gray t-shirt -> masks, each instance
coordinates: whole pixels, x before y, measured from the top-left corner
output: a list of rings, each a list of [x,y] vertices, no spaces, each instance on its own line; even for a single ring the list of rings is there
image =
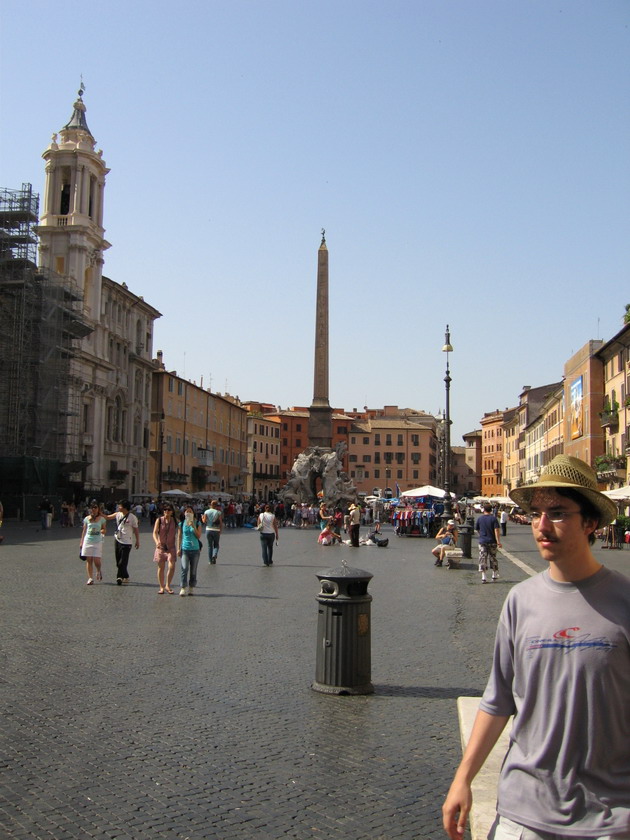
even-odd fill
[[[509,746],[499,780],[497,813],[531,828],[571,837],[588,838],[628,831],[630,824],[630,578],[602,567],[594,576],[574,584],[554,582],[546,571],[514,587],[506,599],[497,630],[493,668],[479,708],[492,715],[515,715]]]

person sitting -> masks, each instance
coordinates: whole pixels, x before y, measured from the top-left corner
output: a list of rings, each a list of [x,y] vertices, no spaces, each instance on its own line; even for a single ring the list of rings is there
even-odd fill
[[[438,543],[432,550],[432,554],[436,557],[435,566],[442,566],[445,552],[448,548],[456,546],[458,534],[456,529],[454,520],[448,520],[447,525],[441,527],[436,536]]]

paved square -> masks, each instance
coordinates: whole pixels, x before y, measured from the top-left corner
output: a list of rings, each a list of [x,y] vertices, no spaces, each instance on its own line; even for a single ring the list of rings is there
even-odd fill
[[[87,588],[83,564],[78,557],[79,529],[39,532],[34,525],[9,525],[0,552],[0,608],[2,616],[0,833],[3,838],[167,838],[174,840],[209,838],[401,838],[423,840],[442,837],[440,805],[461,752],[455,698],[480,693],[485,683],[498,613],[508,587],[525,574],[506,562],[499,583],[481,588],[475,566],[466,560],[459,571],[434,568],[428,540],[391,537],[388,549],[317,546],[315,531],[281,530],[272,568],[263,567],[257,532],[245,529],[223,533],[218,565],[210,566],[202,553],[196,596],[179,598],[178,570],[174,582],[175,595],[158,596],[148,524],[142,525],[141,548],[130,556],[131,585],[116,587],[112,527],[106,537],[103,582]],[[314,692],[318,570],[340,565],[342,554],[352,565],[372,572],[372,679],[376,694],[359,697],[327,696]]]

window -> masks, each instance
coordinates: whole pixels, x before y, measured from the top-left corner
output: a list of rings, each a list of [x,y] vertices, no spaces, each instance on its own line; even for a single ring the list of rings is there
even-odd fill
[[[411,437],[412,445],[415,446],[419,446],[419,435],[417,434],[412,434]]]
[[[375,433],[375,442],[374,440],[375,446],[379,446],[381,445],[380,438],[380,433]]]
[[[351,436],[350,440],[351,444],[355,444],[356,442],[356,438],[355,436]]]
[[[381,460],[381,457],[379,452],[375,452],[374,455],[374,463],[376,464],[380,464]]]
[[[421,453],[412,453],[411,455],[411,459],[413,464],[416,465],[418,464],[421,458]]]
[[[347,427],[345,426],[338,426],[337,429],[337,434],[340,435],[346,435],[347,433]]]
[[[365,445],[369,445],[369,437],[363,437],[363,444]]]
[[[301,447],[301,438],[296,438],[296,439],[295,443],[296,447]]]
[[[402,434],[398,434],[397,439],[397,445],[399,446],[403,446],[403,436]]]
[[[392,438],[391,434],[387,434],[386,436],[386,440],[385,445],[388,446],[392,446]]]
[[[174,381],[172,377],[169,377],[168,384],[168,390],[169,392],[173,392],[174,390]]]
[[[400,465],[404,464],[404,453],[396,453],[396,462]]]
[[[384,453],[384,460],[387,465],[391,464],[393,459],[393,454],[388,452]]]
[[[349,458],[349,462],[355,463],[358,460],[357,455],[353,454],[352,454],[348,456]]]
[[[401,470],[397,470],[397,477],[398,479],[402,479],[403,477],[403,471]]]
[[[364,478],[367,479],[371,476],[370,475],[368,470],[367,469],[364,473]]]
[[[302,432],[302,427],[300,423],[296,424],[296,431]]]
[[[380,470],[374,470],[374,477],[375,479],[380,478]]]
[[[366,463],[370,463],[371,461],[371,455],[364,455],[363,458],[363,462]]]
[[[414,470],[413,469],[412,474],[413,479],[418,479],[419,477],[419,472],[418,470]]]

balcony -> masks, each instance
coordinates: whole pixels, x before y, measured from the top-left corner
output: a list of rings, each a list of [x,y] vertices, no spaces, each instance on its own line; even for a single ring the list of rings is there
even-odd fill
[[[129,470],[110,470],[108,474],[108,480],[114,484],[122,484],[126,479],[129,473]]]
[[[619,417],[618,410],[612,409],[606,410],[599,413],[600,421],[602,428],[607,428],[610,430],[618,428],[619,422]]]
[[[162,473],[162,480],[164,483],[175,484],[186,484],[188,481],[188,474],[183,473],[175,471],[170,470]]]
[[[626,455],[610,455],[607,454],[598,456],[594,459],[593,466],[597,474],[598,481],[603,482],[608,482],[614,480],[620,480],[625,483],[626,479],[626,474],[627,460]]]

